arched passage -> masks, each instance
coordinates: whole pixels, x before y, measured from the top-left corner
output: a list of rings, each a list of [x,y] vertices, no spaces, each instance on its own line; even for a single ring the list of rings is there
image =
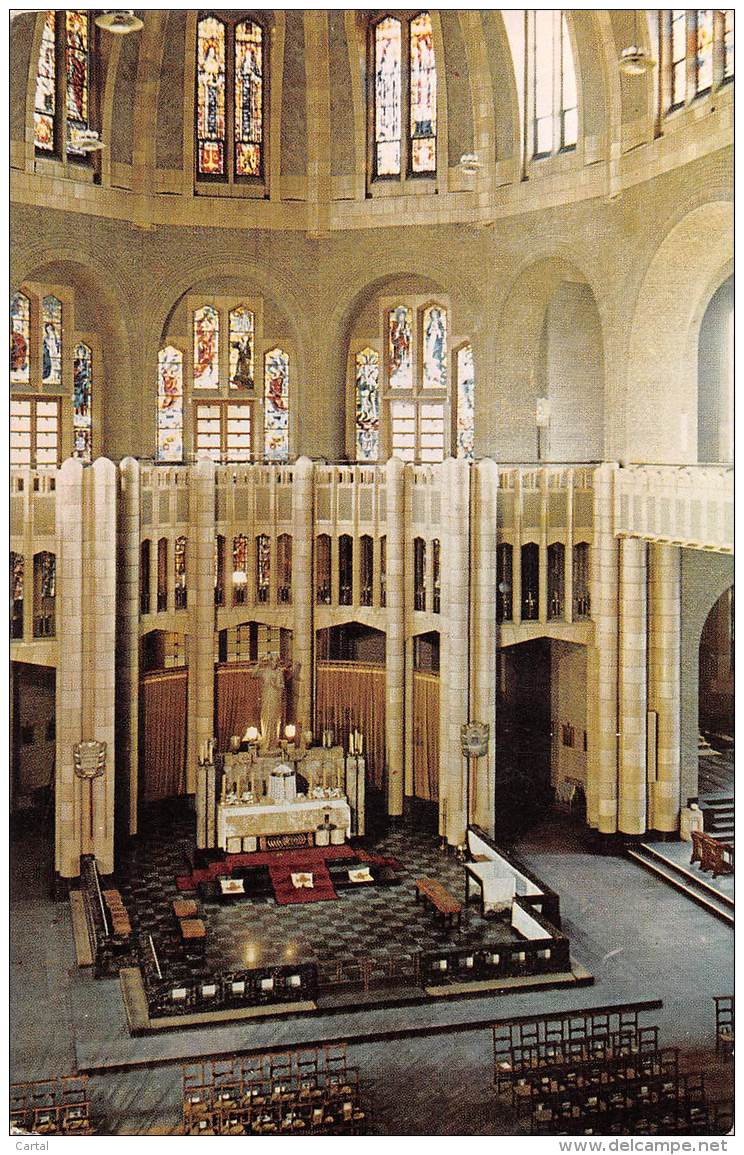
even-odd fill
[[[669,230],[651,259],[640,288],[628,344],[625,419],[626,456],[629,460],[679,463],[694,462],[698,457],[697,434],[698,394],[698,344],[702,317],[713,292],[730,272],[733,231],[731,203],[717,200],[691,210]]]
[[[727,462],[733,460],[734,408],[734,279],[730,276],[716,291],[710,299],[701,322],[698,345],[698,462]]]
[[[143,637],[141,649],[140,704],[140,770],[139,799],[145,803],[186,793],[187,706],[188,694],[187,640],[184,634],[154,629]]]
[[[594,293],[584,274],[565,258],[558,256],[535,262],[518,275],[496,323],[492,363],[496,366],[494,388],[486,395],[476,393],[476,455],[487,455],[503,461],[551,460],[556,461],[597,460],[603,457],[604,385],[604,362],[602,325]]]

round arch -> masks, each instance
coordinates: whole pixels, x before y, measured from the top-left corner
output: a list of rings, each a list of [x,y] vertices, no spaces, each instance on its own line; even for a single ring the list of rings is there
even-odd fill
[[[637,462],[688,463],[697,460],[697,349],[700,321],[713,291],[729,274],[733,241],[733,225],[731,203],[720,199],[691,209],[668,230],[652,257],[642,281],[632,321],[626,361],[629,370],[625,394],[625,429],[626,457]]]

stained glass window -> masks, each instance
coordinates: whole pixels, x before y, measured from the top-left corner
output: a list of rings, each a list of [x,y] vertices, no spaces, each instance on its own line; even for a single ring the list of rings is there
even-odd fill
[[[24,588],[24,557],[21,553],[10,552],[10,633],[11,639],[18,640],[23,638],[23,610]]]
[[[237,176],[260,176],[262,169],[263,93],[263,57],[262,28],[254,22],[247,21],[237,26],[235,32],[235,170]]]
[[[81,150],[75,145],[75,135],[77,131],[87,128],[89,123],[89,19],[87,11],[79,10],[67,10],[65,25],[65,66],[66,86],[67,152],[82,155]]]
[[[175,539],[174,558],[175,602],[175,609],[185,609],[187,605],[187,573],[186,564],[187,540],[185,536],[180,536]]]
[[[52,385],[60,385],[62,381],[62,304],[55,296],[51,295],[43,298],[42,315],[42,383]]]
[[[380,176],[399,175],[401,168],[402,91],[401,76],[402,39],[400,22],[392,17],[386,17],[375,27],[375,119],[376,173]]]
[[[404,305],[398,305],[390,311],[388,322],[388,381],[390,388],[412,388],[413,383],[412,366],[412,310]]]
[[[194,311],[193,329],[194,341],[193,368],[193,388],[217,388],[219,384],[219,313],[214,307],[207,305]]]
[[[233,605],[240,605],[245,603],[247,594],[248,572],[248,539],[246,535],[240,534],[233,538]]]
[[[50,9],[46,14],[43,28],[38,61],[35,96],[34,127],[35,147],[46,152],[53,152],[55,146],[54,119],[56,106],[55,11]]]
[[[270,595],[270,541],[268,535],[262,533],[256,537],[256,603],[268,603]]]
[[[392,453],[405,461],[413,462],[415,458],[416,446],[416,406],[411,402],[394,401],[390,403]]]
[[[723,27],[722,31],[723,43],[723,75],[724,79],[728,79],[734,76],[734,10],[722,10]]]
[[[30,301],[23,293],[15,293],[11,299],[10,318],[10,378],[11,384],[28,384],[30,377]]]
[[[247,461],[251,460],[251,407],[247,404],[233,403],[223,407],[226,412],[226,433],[225,440],[227,460],[232,462]]]
[[[412,19],[410,27],[410,104],[411,166],[413,173],[429,173],[436,171],[436,115],[437,81],[433,42],[432,18],[428,12],[424,12]]]
[[[379,430],[380,422],[379,399],[379,356],[376,351],[367,348],[356,354],[355,360],[356,370],[355,376],[356,390],[356,456],[358,461],[377,461],[379,454]]]
[[[473,460],[474,450],[474,390],[475,384],[473,354],[471,345],[466,345],[458,350],[457,359],[457,456],[469,460]]]
[[[170,345],[159,351],[158,363],[157,460],[169,462],[180,462],[183,458],[183,354],[178,350]]]
[[[528,54],[532,77],[532,156],[545,156],[564,148],[576,146],[578,132],[577,88],[574,61],[566,19],[561,10],[530,10],[528,24]]]
[[[197,404],[196,409],[196,435],[195,440],[196,456],[201,459],[209,459],[220,462],[222,453],[221,422],[221,405],[216,402],[212,404]]]
[[[92,456],[92,353],[88,345],[81,343],[75,346],[73,368],[73,456],[90,463]]]
[[[441,306],[433,305],[425,309],[423,317],[423,388],[428,389],[445,389],[448,383],[447,360],[447,313]]]
[[[254,314],[249,310],[241,305],[230,311],[229,317],[230,369],[230,389],[254,389]]]
[[[197,52],[197,168],[199,175],[210,176],[225,176],[225,58],[225,27],[219,20],[210,16],[198,21]]]
[[[671,33],[671,103],[673,107],[684,103],[686,95],[686,71],[687,37],[686,25],[687,19],[687,10],[672,10],[670,27]]]
[[[714,38],[713,21],[713,10],[696,10],[695,68],[696,82],[695,91],[699,93],[709,90],[712,86],[713,80],[713,42]]]
[[[287,459],[289,450],[288,433],[289,389],[289,358],[287,353],[277,348],[266,353],[264,373],[264,456],[269,461],[283,461]]]

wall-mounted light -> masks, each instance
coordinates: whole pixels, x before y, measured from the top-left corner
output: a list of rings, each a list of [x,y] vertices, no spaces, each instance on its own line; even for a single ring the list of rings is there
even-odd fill
[[[631,76],[640,76],[654,68],[655,62],[643,48],[639,46],[638,12],[634,9],[634,43],[621,51],[619,67],[621,73]]]

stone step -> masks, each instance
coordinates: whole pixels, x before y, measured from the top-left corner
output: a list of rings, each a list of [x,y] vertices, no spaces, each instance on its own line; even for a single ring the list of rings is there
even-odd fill
[[[688,897],[720,920],[733,927],[734,923],[734,901],[720,893],[703,878],[684,867],[670,862],[650,847],[642,844],[626,849],[627,856],[651,873]]]

